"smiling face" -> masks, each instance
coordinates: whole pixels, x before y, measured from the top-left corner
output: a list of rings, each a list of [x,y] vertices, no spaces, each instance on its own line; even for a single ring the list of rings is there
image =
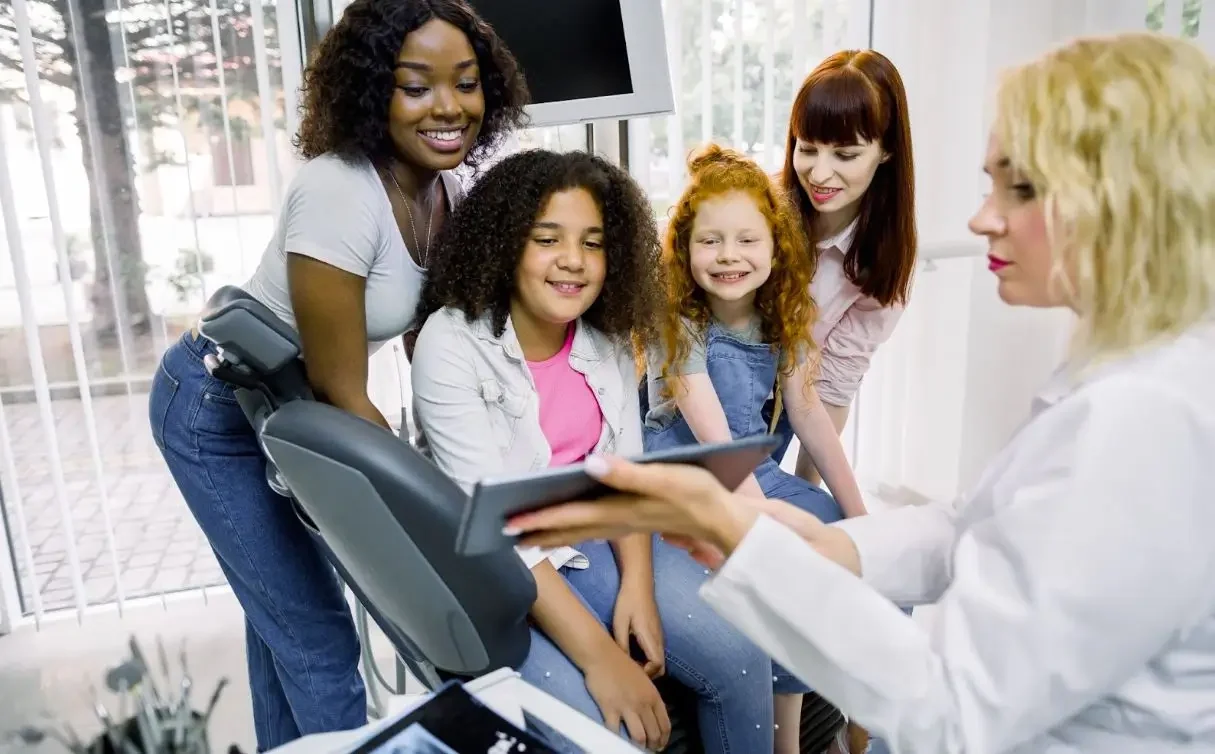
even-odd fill
[[[989,243],[989,267],[998,279],[998,292],[1002,300],[1011,305],[1046,307],[1066,305],[1066,299],[1059,285],[1052,285],[1053,258],[1047,228],[1044,203],[1039,190],[1015,169],[993,136],[990,140],[983,170],[992,178],[992,190],[969,223],[971,232],[987,238]]]
[[[592,306],[602,289],[606,271],[602,212],[593,195],[583,187],[556,192],[549,197],[532,227],[517,269],[511,315],[517,330],[542,331],[553,325],[565,325],[578,319]]]
[[[825,226],[835,230],[841,229],[854,219],[859,212],[861,199],[870,186],[879,166],[889,158],[879,142],[859,139],[854,144],[829,144],[798,139],[793,157],[793,166],[801,187],[806,193]]]
[[[407,163],[429,171],[454,169],[462,163],[475,142],[485,114],[485,102],[475,53],[466,35],[457,27],[445,21],[433,19],[406,36],[397,60],[396,85],[389,111],[389,131],[398,155]]]
[[[767,219],[751,196],[738,190],[703,200],[697,209],[690,233],[689,258],[693,281],[708,294],[710,306],[716,313],[724,307],[735,307],[753,302],[757,291],[768,279],[772,271],[774,248],[773,235]]]

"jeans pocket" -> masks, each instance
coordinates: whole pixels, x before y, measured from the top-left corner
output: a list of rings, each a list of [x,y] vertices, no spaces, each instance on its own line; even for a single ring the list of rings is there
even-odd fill
[[[156,369],[149,394],[149,418],[153,439],[158,448],[163,451],[166,449],[165,431],[167,419],[172,410],[181,385],[180,381],[166,371],[162,363]]]
[[[206,382],[200,386],[198,410],[191,417],[190,429],[195,433],[200,449],[210,448],[217,452],[247,452],[246,443],[258,453],[256,438],[251,424],[231,390],[218,381],[208,377]]]

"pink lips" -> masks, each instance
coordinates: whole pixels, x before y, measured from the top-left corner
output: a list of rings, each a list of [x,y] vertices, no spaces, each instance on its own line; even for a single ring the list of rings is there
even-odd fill
[[[992,255],[988,255],[989,263],[989,271],[996,272],[1006,267],[1010,266],[1010,262],[1001,259]]]
[[[813,191],[812,189],[811,194],[813,200],[818,203],[824,203],[840,193],[840,190],[818,191]]]
[[[549,281],[549,285],[560,295],[573,297],[579,295],[586,286],[584,284],[568,282],[559,282]]]

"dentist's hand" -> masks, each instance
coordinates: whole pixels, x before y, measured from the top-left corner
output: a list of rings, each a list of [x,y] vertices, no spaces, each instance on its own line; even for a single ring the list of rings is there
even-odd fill
[[[623,459],[592,456],[585,461],[587,472],[619,492],[593,501],[574,501],[517,516],[507,522],[507,531],[522,534],[520,545],[555,546],[559,544],[573,544],[594,538],[613,539],[633,532],[655,532],[704,543],[727,557],[759,516],[755,507],[742,502],[744,496],[736,495],[725,488],[708,472],[698,467],[684,464],[636,464]]]
[[[635,532],[658,532],[667,541],[689,551],[694,558],[709,568],[720,568],[761,513],[767,515],[797,533],[823,555],[860,576],[861,566],[856,546],[844,530],[826,525],[814,516],[785,502],[732,493],[721,485],[708,471],[686,464],[635,464],[621,458],[588,457],[586,471],[619,492],[594,501],[575,501],[520,515],[508,520],[507,531],[522,534],[521,544],[549,547],[576,543],[593,538],[609,539]]]

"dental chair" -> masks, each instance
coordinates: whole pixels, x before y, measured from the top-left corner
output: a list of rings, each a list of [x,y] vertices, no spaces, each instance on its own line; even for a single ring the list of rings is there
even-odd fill
[[[207,357],[208,372],[234,386],[237,399],[257,432],[267,459],[267,482],[283,498],[392,645],[408,671],[430,690],[451,679],[468,680],[503,667],[519,667],[531,649],[527,615],[537,593],[531,574],[511,548],[477,557],[457,555],[454,544],[466,494],[428,459],[391,432],[341,410],[314,400],[305,376],[297,334],[241,288],[226,286],[213,293],[200,320],[199,331],[218,346],[219,356]],[[666,753],[687,754],[702,751],[696,726],[694,694],[667,678],[658,683],[671,717],[673,732]],[[816,695],[807,695],[802,732],[803,752],[817,754],[826,749],[844,719]]]

